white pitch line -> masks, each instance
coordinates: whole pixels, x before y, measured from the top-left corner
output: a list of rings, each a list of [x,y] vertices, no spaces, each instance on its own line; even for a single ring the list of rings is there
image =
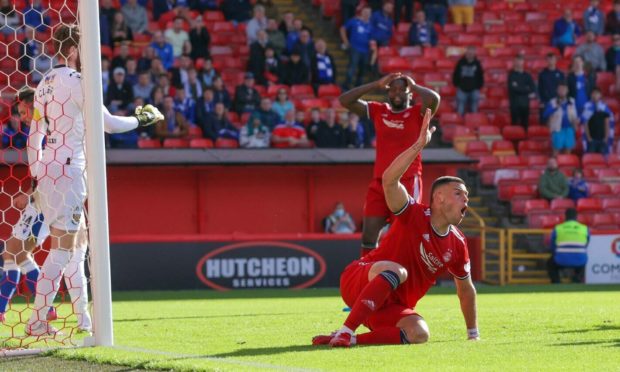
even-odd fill
[[[195,359],[204,359],[212,361],[241,366],[278,370],[298,372],[315,372],[321,370],[290,367],[275,365],[264,363],[252,362],[229,358],[208,356],[189,354],[182,354],[164,351],[140,348],[123,346],[115,346],[117,345],[111,347],[113,348],[125,351],[147,353],[167,356],[176,358]]]

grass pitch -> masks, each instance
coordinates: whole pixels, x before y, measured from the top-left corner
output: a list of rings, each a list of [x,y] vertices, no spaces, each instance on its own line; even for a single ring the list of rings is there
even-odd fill
[[[310,346],[311,336],[336,330],[346,316],[337,290],[314,290],[292,291],[279,290],[239,291],[223,293],[208,291],[119,293],[114,294],[115,348],[88,348],[52,351],[48,356],[89,362],[85,366],[96,369],[96,364],[111,364],[137,368],[169,370],[220,370],[227,371],[274,370],[455,371],[487,370],[492,371],[532,370],[537,371],[620,371],[620,286],[561,285],[557,286],[479,287],[478,305],[479,323],[482,339],[478,342],[466,342],[466,332],[457,297],[452,288],[435,288],[419,303],[417,310],[427,319],[431,332],[431,341],[423,345],[373,346],[334,349]]]

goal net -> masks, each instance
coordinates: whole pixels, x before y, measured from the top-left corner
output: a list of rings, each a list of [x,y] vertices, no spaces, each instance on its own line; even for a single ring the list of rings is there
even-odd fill
[[[0,239],[2,243],[2,270],[0,274],[0,350],[5,356],[59,347],[92,345],[98,337],[93,332],[102,331],[105,335],[103,344],[111,344],[111,318],[109,286],[109,262],[107,254],[103,254],[101,268],[93,270],[90,251],[96,246],[107,245],[107,213],[100,214],[101,206],[106,206],[103,132],[84,128],[102,128],[101,121],[101,94],[92,94],[92,81],[100,80],[98,22],[88,23],[98,16],[97,1],[86,1],[78,7],[78,0],[0,0],[0,122],[2,126],[2,147],[0,161],[0,209],[2,213],[0,224]],[[94,309],[90,300],[91,292],[102,291],[108,303]],[[86,176],[87,170],[100,168],[101,172],[87,172],[90,178],[95,177],[104,189],[93,190]],[[90,280],[101,273],[108,285],[95,289]],[[103,311],[109,312],[104,323],[93,321]],[[87,197],[91,217],[87,221],[86,210]],[[93,234],[92,227],[95,223],[100,227]],[[90,20],[80,25],[79,18]]]

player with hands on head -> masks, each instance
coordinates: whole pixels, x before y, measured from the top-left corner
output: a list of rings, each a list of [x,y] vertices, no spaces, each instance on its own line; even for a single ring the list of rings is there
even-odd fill
[[[407,170],[430,140],[435,128],[429,128],[432,110],[426,109],[421,132],[415,143],[398,155],[382,175],[382,185],[387,205],[395,216],[393,224],[377,249],[347,266],[341,275],[340,286],[342,298],[351,310],[341,329],[329,335],[315,336],[312,341],[314,345],[329,345],[333,347],[348,347],[355,344],[402,344],[427,342],[430,336],[428,325],[415,310],[416,304],[426,293],[438,277],[447,270],[454,276],[458,295],[467,330],[467,339],[479,340],[476,304],[476,291],[470,276],[470,264],[465,236],[455,227],[462,221],[467,208],[468,192],[464,183],[460,178],[448,176],[440,177],[434,181],[431,191],[431,207],[415,201],[401,181]],[[355,331],[362,324],[369,328],[371,332],[355,335]]]
[[[364,209],[362,232],[362,256],[376,248],[379,234],[386,224],[391,215],[383,194],[381,177],[384,171],[394,159],[398,155],[411,145],[419,135],[423,117],[426,109],[430,109],[433,116],[440,105],[440,96],[432,90],[416,83],[413,78],[401,73],[391,73],[374,82],[363,85],[343,93],[339,99],[342,105],[362,118],[369,118],[374,124],[376,136],[376,159],[374,167],[373,178],[368,188]],[[403,176],[402,183],[418,202],[421,202],[422,186],[421,178],[422,174],[421,156],[418,156]],[[363,96],[375,91],[383,91],[387,93],[387,103],[362,100]],[[414,93],[418,97],[420,102],[413,102]]]

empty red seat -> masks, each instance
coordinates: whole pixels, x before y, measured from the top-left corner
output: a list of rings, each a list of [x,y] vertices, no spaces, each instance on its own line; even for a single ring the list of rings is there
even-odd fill
[[[543,169],[547,167],[547,164],[549,157],[545,155],[532,155],[527,157],[528,161],[528,166],[531,168]]]
[[[582,162],[583,168],[603,168],[607,167],[607,164],[605,158],[602,154],[594,153],[586,153],[588,154],[584,154],[582,158]]]
[[[419,46],[405,46],[401,48],[400,47],[399,55],[402,57],[417,57],[422,56],[423,52],[421,47]],[[399,54],[395,54],[394,56],[398,55]]]
[[[529,215],[529,214],[540,213],[549,213],[549,203],[547,200],[543,199],[531,199],[525,201],[525,213]]]
[[[549,127],[537,125],[535,126],[529,126],[527,130],[527,138],[534,140],[543,140],[548,141],[550,138],[550,132],[548,128]]]
[[[483,113],[466,113],[464,117],[464,119],[465,125],[470,126],[476,127],[484,125],[489,125],[489,121],[487,115]]]
[[[213,148],[214,146],[213,142],[211,139],[205,138],[194,138],[190,140],[190,147],[193,148]]]
[[[587,225],[591,227],[593,214],[591,213],[582,213],[577,216],[577,221],[581,223]]]
[[[205,21],[213,22],[218,21],[225,21],[225,18],[223,12],[218,10],[214,10],[216,11],[206,11],[203,13],[203,17]]]
[[[592,216],[591,224],[590,226],[595,229],[604,230],[615,230],[619,228],[615,221],[614,215],[606,213],[597,213]]]
[[[475,140],[477,141],[471,141],[467,143],[465,155],[476,158],[485,155],[489,155],[489,150],[487,144],[483,141],[479,141]]]
[[[609,154],[607,158],[607,162],[608,166],[612,167],[616,167],[620,168],[620,154]]]
[[[612,182],[619,181],[620,179],[620,169],[618,168],[603,168],[601,169],[595,169],[591,170],[595,173],[597,179],[602,182]],[[589,168],[584,168],[584,173]]]
[[[142,138],[137,141],[138,148],[142,149],[146,149],[161,148],[161,141],[158,139],[146,139]]]
[[[189,137],[192,138],[201,138],[203,134],[202,130],[200,127],[193,125],[192,124],[189,128]]]
[[[514,125],[510,125],[503,128],[502,131],[503,138],[506,140],[513,141],[518,141],[522,140],[526,138],[526,134],[525,129],[521,126]]]
[[[462,125],[463,123],[463,119],[458,113],[452,112],[449,112],[445,113],[441,113],[439,117],[439,120],[442,125],[447,124],[455,124]]]
[[[301,84],[297,84],[299,85],[292,85],[291,88],[290,93],[291,97],[296,99],[313,98],[315,97],[314,92],[314,91],[311,85]]]
[[[590,197],[599,198],[605,198],[609,197],[613,195],[611,187],[609,184],[599,183],[592,183],[590,184],[589,185],[589,195]]]
[[[550,145],[548,141],[523,140],[518,143],[518,150],[519,154],[524,156],[531,155],[536,155],[540,154],[542,155],[550,153]]]
[[[481,181],[482,185],[487,186],[492,186],[494,183],[495,171],[501,167],[500,159],[492,155],[486,155],[479,158],[478,168],[481,174]]]
[[[495,155],[511,155],[515,154],[515,151],[513,143],[511,141],[499,140],[498,141],[494,141],[492,145],[492,153]]]
[[[307,99],[302,99],[298,101],[297,108],[303,111],[306,111],[314,108],[325,109],[329,108],[330,106],[330,102],[325,99],[317,98],[305,98]]]
[[[595,198],[582,198],[577,201],[577,209],[578,213],[594,213],[602,211],[602,200]]]
[[[606,212],[620,212],[620,196],[617,195],[613,198],[607,198],[602,200],[602,204],[603,208]]]
[[[282,84],[273,84],[275,85],[270,85],[267,89],[267,94],[269,98],[275,99],[279,90],[284,89],[287,93],[287,95],[290,95],[290,87],[286,85]]]
[[[397,48],[390,46],[383,46],[378,48],[378,57],[389,57],[398,56],[398,52]],[[402,49],[406,48],[404,47],[400,49],[402,54]]]
[[[510,193],[512,198],[520,198],[531,199],[537,197],[537,186],[535,185],[517,184],[519,185],[513,185]]]
[[[163,145],[164,148],[188,148],[190,143],[191,142],[187,139],[175,138],[168,138],[164,140]]]
[[[491,138],[489,137],[496,138],[501,138],[500,129],[497,127],[490,125],[483,125],[478,128],[478,133],[481,139],[484,137]]]
[[[390,58],[381,61],[380,65],[383,73],[400,72],[410,70],[411,68],[410,62],[406,59],[402,57],[388,57]]]
[[[237,140],[231,139],[222,138],[218,138],[215,143],[215,147],[218,148],[238,148],[239,144]]]
[[[334,84],[329,84],[325,85],[320,85],[318,89],[318,96],[319,98],[328,99],[336,98],[340,96],[341,94],[341,89],[338,85]]]
[[[532,184],[538,184],[541,176],[543,172],[542,170],[534,169],[525,169],[521,171],[521,180],[523,183]]]
[[[563,222],[564,220],[563,216],[562,216],[555,214],[552,214],[548,215],[542,215],[540,219],[540,226],[538,227],[545,229],[550,229]]]
[[[558,163],[558,167],[561,168],[567,168],[572,169],[581,167],[580,166],[580,161],[579,159],[576,155],[572,154],[559,154],[556,158]]]
[[[501,163],[503,168],[515,168],[520,169],[525,168],[527,167],[527,163],[526,159],[521,157],[517,155],[508,155],[501,157]]]
[[[411,60],[409,69],[411,69],[417,72],[429,72],[434,70],[435,68],[434,64],[432,60],[419,58],[414,58],[416,59]]]
[[[572,199],[564,198],[556,198],[551,201],[550,205],[550,209],[553,211],[557,211],[563,213],[569,208],[575,208],[575,204],[573,200]]]

